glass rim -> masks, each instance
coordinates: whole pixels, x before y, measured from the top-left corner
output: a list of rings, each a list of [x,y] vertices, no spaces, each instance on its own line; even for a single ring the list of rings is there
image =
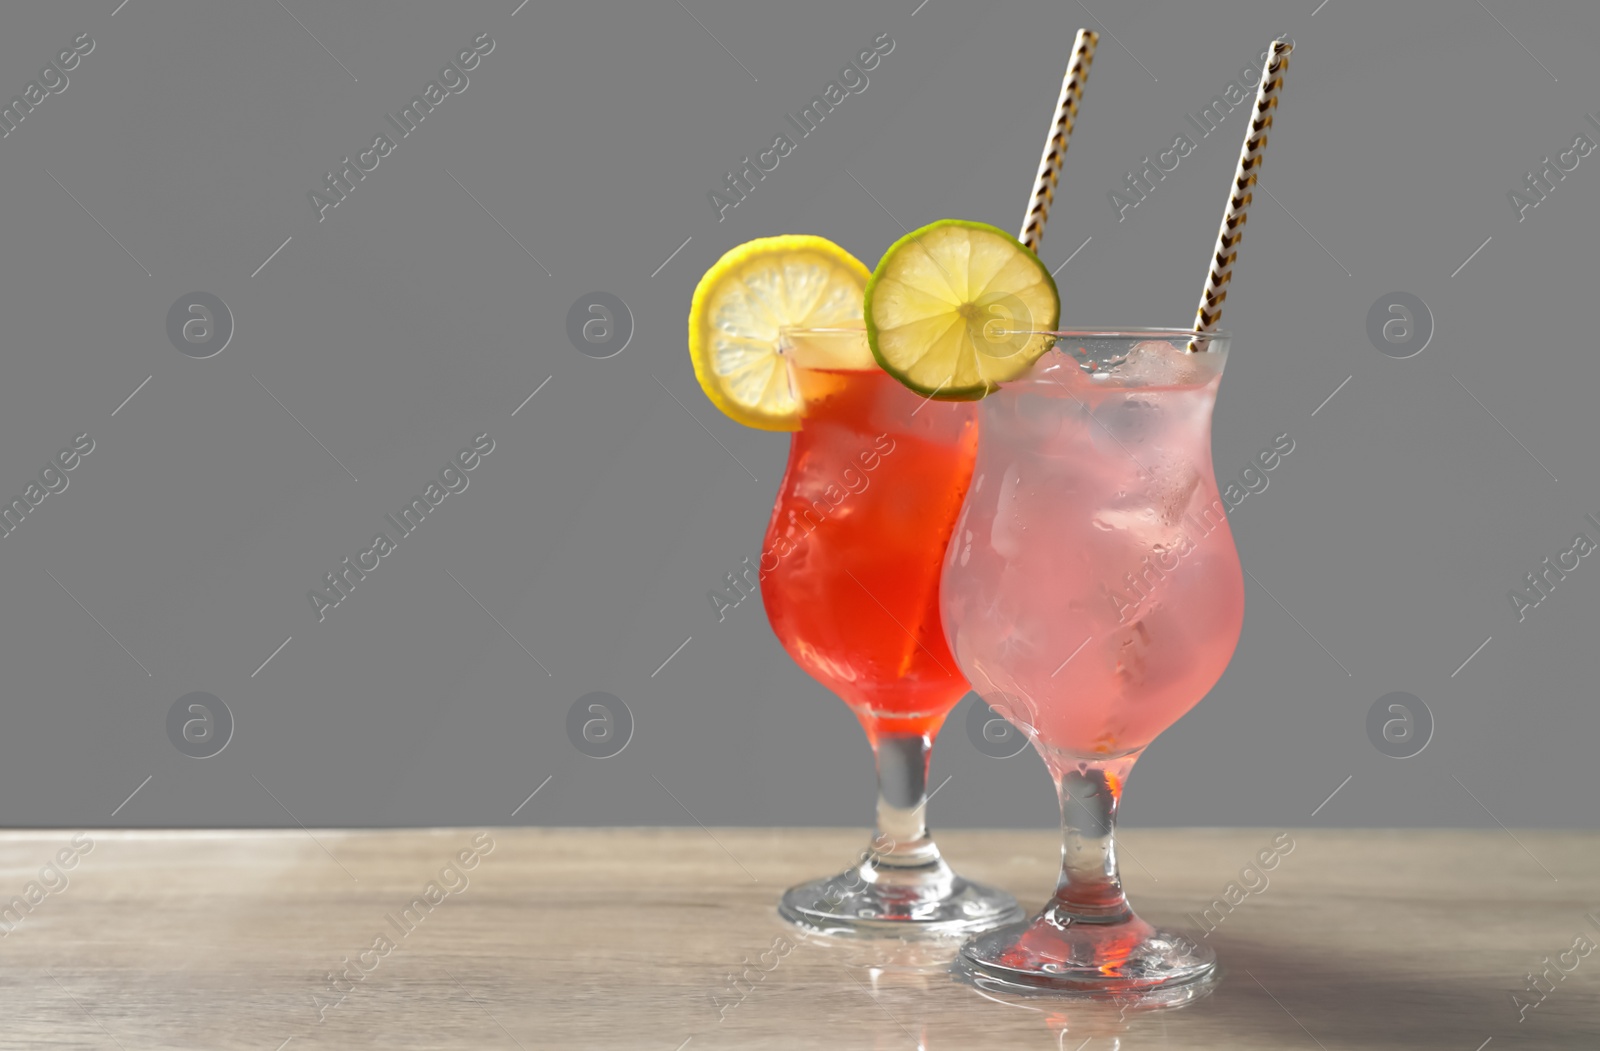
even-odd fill
[[[1233,333],[1225,330],[1201,331],[1189,328],[1119,326],[1115,327],[1082,328],[1051,330],[1027,330],[1027,334],[1050,335],[1059,338],[1113,338],[1146,339],[1154,338],[1183,339],[1231,340]],[[864,322],[859,325],[809,326],[781,326],[783,333],[806,335],[859,333],[866,331]],[[1023,334],[1023,330],[1008,330],[1006,334]]]
[[[1058,338],[1093,338],[1100,339],[1121,338],[1138,339],[1161,338],[1172,340],[1184,339],[1231,340],[1232,333],[1225,330],[1216,330],[1205,332],[1193,329],[1157,327],[1138,327],[1129,326],[1112,328],[1089,328],[1054,330],[1039,330],[1038,334],[1052,335]]]

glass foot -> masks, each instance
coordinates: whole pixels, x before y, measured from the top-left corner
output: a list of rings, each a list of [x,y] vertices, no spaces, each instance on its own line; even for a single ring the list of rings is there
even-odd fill
[[[835,936],[941,937],[967,935],[1018,921],[1025,915],[1011,894],[966,879],[954,873],[941,858],[928,865],[894,866],[865,862],[838,875],[801,884],[786,891],[779,904],[780,916],[811,933]]]
[[[1216,960],[1214,950],[1174,931],[1156,928],[1126,911],[1120,917],[1094,918],[1072,917],[1050,906],[1038,917],[975,936],[962,947],[960,968],[983,986],[1084,993],[1146,992],[1200,982],[1215,972]]]

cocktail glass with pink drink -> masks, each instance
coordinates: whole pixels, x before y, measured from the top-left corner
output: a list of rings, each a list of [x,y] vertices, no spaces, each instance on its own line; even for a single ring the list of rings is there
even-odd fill
[[[1215,967],[1210,948],[1140,920],[1126,902],[1118,867],[1113,825],[1128,772],[1151,741],[1198,702],[1220,677],[1235,648],[1244,614],[1241,569],[1211,465],[1210,423],[1229,342],[1220,332],[1135,330],[1061,333],[1056,348],[979,404],[979,447],[971,486],[949,547],[941,584],[942,620],[957,663],[977,690],[1031,739],[1059,786],[1064,843],[1058,888],[1038,917],[972,938],[963,949],[964,965],[982,976],[1011,985],[1066,989],[1145,989],[1200,979]]]

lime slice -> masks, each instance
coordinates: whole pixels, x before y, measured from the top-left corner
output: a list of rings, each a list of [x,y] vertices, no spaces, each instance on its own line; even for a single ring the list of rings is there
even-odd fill
[[[702,278],[695,291],[689,319],[688,341],[695,372],[708,398],[726,415],[749,426],[770,430],[799,430],[805,405],[792,366],[845,369],[872,369],[876,367],[865,339],[862,318],[863,291],[869,276],[866,266],[825,238],[806,235],[785,235],[754,240],[728,251]]]
[[[866,287],[864,309],[869,345],[878,363],[910,389],[943,400],[975,400],[993,391],[999,383],[1024,373],[1055,341],[1036,332],[1057,328],[1060,302],[1055,282],[1036,254],[1004,231],[986,224],[952,219],[932,223],[901,238],[884,254]]]

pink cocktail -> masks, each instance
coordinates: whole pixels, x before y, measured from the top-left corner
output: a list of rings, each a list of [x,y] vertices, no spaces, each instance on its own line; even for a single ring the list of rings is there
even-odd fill
[[[1130,332],[1068,335],[1031,370],[981,402],[979,451],[971,487],[948,551],[941,587],[944,626],[959,666],[988,702],[1028,734],[1060,787],[1065,841],[1059,888],[1041,917],[973,939],[963,951],[968,963],[993,979],[1034,986],[1148,987],[1198,978],[1215,966],[1210,950],[1139,921],[1123,897],[1112,833],[1125,777],[1143,748],[1202,698],[1222,674],[1237,643],[1243,616],[1242,573],[1211,466],[1209,424],[1226,354],[1227,338],[1213,333],[1199,354],[1184,351],[1188,333]]]

